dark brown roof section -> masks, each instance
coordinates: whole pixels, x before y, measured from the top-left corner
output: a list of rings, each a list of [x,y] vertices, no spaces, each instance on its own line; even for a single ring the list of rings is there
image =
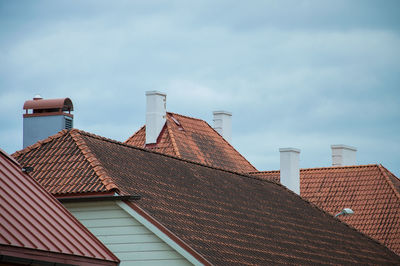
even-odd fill
[[[354,215],[350,216],[339,216],[340,219],[365,234],[385,245],[400,255],[400,180],[393,174],[383,166],[374,164],[370,165],[349,166],[318,168],[300,169],[300,193],[302,197],[308,200],[329,213],[333,215],[339,212],[344,208],[350,208],[354,211]],[[253,172],[252,175],[265,179],[279,182],[280,171]]]
[[[74,134],[80,135],[82,142],[99,164],[122,194],[141,195],[141,200],[134,203],[209,262],[216,265],[227,264],[257,265],[276,264],[400,264],[400,258],[384,246],[360,233],[305,201],[279,184],[240,174],[207,166],[181,159],[138,148],[90,134],[82,131],[74,130]],[[25,161],[22,165],[30,165],[30,158],[40,162],[40,156],[34,157],[28,153],[41,154],[42,145],[15,158]],[[68,138],[53,138],[51,146],[59,147],[52,152],[58,154],[69,153],[62,148]],[[60,180],[65,170],[54,169],[53,179]],[[81,178],[78,173],[73,179]],[[85,167],[94,167],[88,163]]]
[[[213,264],[250,264],[285,263],[303,264],[332,263],[336,264],[355,263],[400,263],[400,258],[381,245],[328,215],[278,184],[181,160],[133,148],[85,133],[83,137],[88,146],[113,179],[119,188],[126,193],[136,193],[141,195],[142,199],[136,203],[185,242],[195,249]]]
[[[167,120],[165,125],[159,136],[156,144],[145,145],[145,125],[128,139],[124,143],[134,146],[147,149],[174,156],[187,160],[211,166],[216,168],[220,168],[237,172],[245,172],[256,171],[256,168],[252,165],[234,148],[206,122],[202,120],[173,113],[167,112]]]
[[[32,178],[22,171],[21,166],[0,149],[0,182],[1,199],[0,210],[1,214],[0,233],[0,264],[13,262],[24,263],[45,263],[81,265],[118,265],[120,260],[110,251],[60,204],[53,196],[47,192]]]

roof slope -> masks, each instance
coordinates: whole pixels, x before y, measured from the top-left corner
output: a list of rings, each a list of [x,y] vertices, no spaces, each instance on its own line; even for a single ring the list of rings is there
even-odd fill
[[[174,156],[184,159],[208,165],[213,167],[225,169],[237,172],[245,172],[256,171],[255,167],[253,166],[205,121],[202,120],[168,112],[166,124],[157,141],[157,144],[145,145],[145,125],[129,138],[125,143],[131,145],[152,150]]]
[[[85,193],[90,192],[97,193],[101,192],[106,193],[116,189],[115,185],[97,160],[90,152],[78,131],[73,130],[69,131],[64,130],[59,133],[37,143],[13,154],[23,166],[34,166],[34,176],[45,189],[54,195],[63,194]]]
[[[351,216],[340,216],[340,219],[360,231],[377,240],[400,255],[400,180],[389,171],[381,165],[361,165],[359,166],[349,166],[318,168],[304,169],[300,169],[300,193],[302,197],[308,200],[329,213],[333,215],[345,208],[350,208],[356,213]],[[270,180],[272,179],[279,182],[279,171],[268,171],[264,172],[253,173],[253,175]]]
[[[37,260],[58,263],[64,263],[84,265],[116,265],[120,262],[109,250],[78,221],[52,196],[41,187],[33,178],[22,172],[21,168],[17,162],[0,149],[0,192],[0,210],[1,214],[0,233],[0,255],[21,258],[31,260]]]
[[[75,130],[71,132],[63,132],[64,136],[78,133],[90,152],[107,172],[109,176],[122,194],[140,194],[142,198],[134,203],[145,211],[212,264],[276,264],[280,263],[305,264],[328,263],[339,264],[362,263],[369,264],[400,263],[400,257],[383,246],[328,215],[278,184],[224,170],[220,170],[184,160],[137,148],[80,131]],[[20,158],[27,163],[35,158],[30,157],[29,153],[20,153]],[[62,170],[52,178],[62,179]],[[63,142],[64,138],[55,138],[50,142]]]

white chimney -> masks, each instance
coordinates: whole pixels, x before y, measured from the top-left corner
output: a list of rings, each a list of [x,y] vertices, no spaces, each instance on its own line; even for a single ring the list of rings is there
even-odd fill
[[[231,143],[232,119],[232,113],[225,111],[214,111],[213,113],[214,119],[213,117],[214,124],[213,128],[226,140]]]
[[[147,91],[146,94],[146,144],[156,143],[159,135],[166,122],[166,94],[156,91]]]
[[[356,163],[356,152],[358,150],[354,147],[349,146],[345,145],[331,145],[332,153],[332,165],[334,166],[338,166],[355,165]]]
[[[300,150],[293,148],[280,148],[280,178],[281,184],[285,186],[300,196],[300,175],[299,160]]]

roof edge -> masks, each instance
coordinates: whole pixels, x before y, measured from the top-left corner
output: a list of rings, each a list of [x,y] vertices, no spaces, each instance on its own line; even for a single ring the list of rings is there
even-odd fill
[[[169,238],[184,250],[187,252],[197,260],[205,265],[212,265],[206,258],[176,235],[166,227],[163,225],[147,212],[139,206],[133,202],[125,202],[125,204],[131,208],[134,211],[139,214],[142,218],[146,220]]]
[[[100,180],[108,191],[111,191],[116,190],[119,192],[120,190],[116,184],[114,182],[95,155],[92,152],[80,134],[81,134],[81,131],[77,129],[73,129],[69,131],[71,136],[75,142],[75,143],[82,153]]]
[[[282,185],[275,182],[268,180],[263,179],[255,176],[248,175],[247,172],[237,172],[230,170],[229,170],[222,168],[215,167],[197,162],[177,157],[168,154],[162,153],[152,150],[131,145],[126,143],[100,136],[92,133],[86,132],[82,130],[77,129],[73,129],[74,131],[78,131],[80,135],[81,134],[101,140],[105,141],[119,145],[124,146],[128,148],[134,149],[150,153],[153,153],[162,156],[185,162],[198,165],[212,169],[216,170],[230,173],[242,176],[247,178],[254,179],[265,182],[274,183],[272,184]]]
[[[232,146],[229,142],[214,129],[211,125],[206,122],[207,121],[201,120],[203,121],[215,132],[220,136],[221,136],[221,137],[225,143],[229,145],[232,149],[238,153],[240,157],[241,157],[252,167],[256,170],[258,169],[250,163],[247,159]]]
[[[139,132],[144,128],[145,128],[145,125],[144,125],[141,127],[134,133],[129,137],[127,138],[129,139],[127,139],[122,143],[126,144],[131,145],[126,142],[128,142]]]
[[[172,112],[167,112],[167,114],[169,114],[173,116],[174,115],[182,116],[183,117],[196,120],[198,121],[202,121],[206,122],[204,120],[197,118],[192,117],[185,115],[180,114]]]
[[[179,151],[175,140],[175,136],[174,136],[172,131],[170,127],[170,124],[167,118],[166,124],[167,130],[169,135],[171,139],[172,145],[175,153],[177,157],[180,157],[181,155]]]
[[[47,264],[51,265],[62,264],[67,264],[98,265],[119,265],[120,261],[112,252],[113,260],[95,258],[74,254],[69,254],[30,248],[26,247],[20,247],[2,244],[0,244],[1,256],[17,257],[30,262],[30,263],[34,262]]]
[[[397,178],[394,174],[387,169],[381,164],[379,164],[378,167],[381,173],[384,177],[386,181],[394,192],[394,193],[400,201],[400,193],[398,191],[394,186],[390,178],[387,174],[388,173],[392,174],[393,176]]]
[[[0,147],[0,154],[4,155],[4,156],[18,167],[21,168],[21,166],[19,162],[13,157],[6,152],[2,149]]]
[[[342,169],[349,168],[361,168],[372,167],[376,167],[380,166],[377,164],[366,164],[364,165],[359,165],[341,166],[335,166],[321,167],[305,168],[301,168],[300,171],[309,171],[325,169],[337,169],[344,168]],[[279,170],[267,170],[265,171],[255,171],[247,172],[245,173],[252,174],[273,173],[278,173],[281,171]]]

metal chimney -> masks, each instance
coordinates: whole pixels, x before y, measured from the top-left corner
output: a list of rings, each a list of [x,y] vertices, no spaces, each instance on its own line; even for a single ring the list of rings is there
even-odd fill
[[[225,111],[214,111],[213,113],[214,119],[213,117],[214,124],[213,128],[226,140],[231,143],[232,119],[232,113]]]
[[[159,135],[166,122],[166,94],[156,91],[147,91],[146,94],[146,144],[156,143]]]
[[[55,134],[64,129],[71,129],[73,126],[73,115],[69,112],[73,111],[73,106],[72,102],[69,98],[51,99],[43,99],[40,95],[36,95],[32,100],[25,101],[23,108],[26,112],[23,116],[23,148],[24,148],[50,136]]]
[[[300,150],[295,148],[280,148],[280,178],[281,184],[285,186],[300,196],[300,175],[299,160]]]

